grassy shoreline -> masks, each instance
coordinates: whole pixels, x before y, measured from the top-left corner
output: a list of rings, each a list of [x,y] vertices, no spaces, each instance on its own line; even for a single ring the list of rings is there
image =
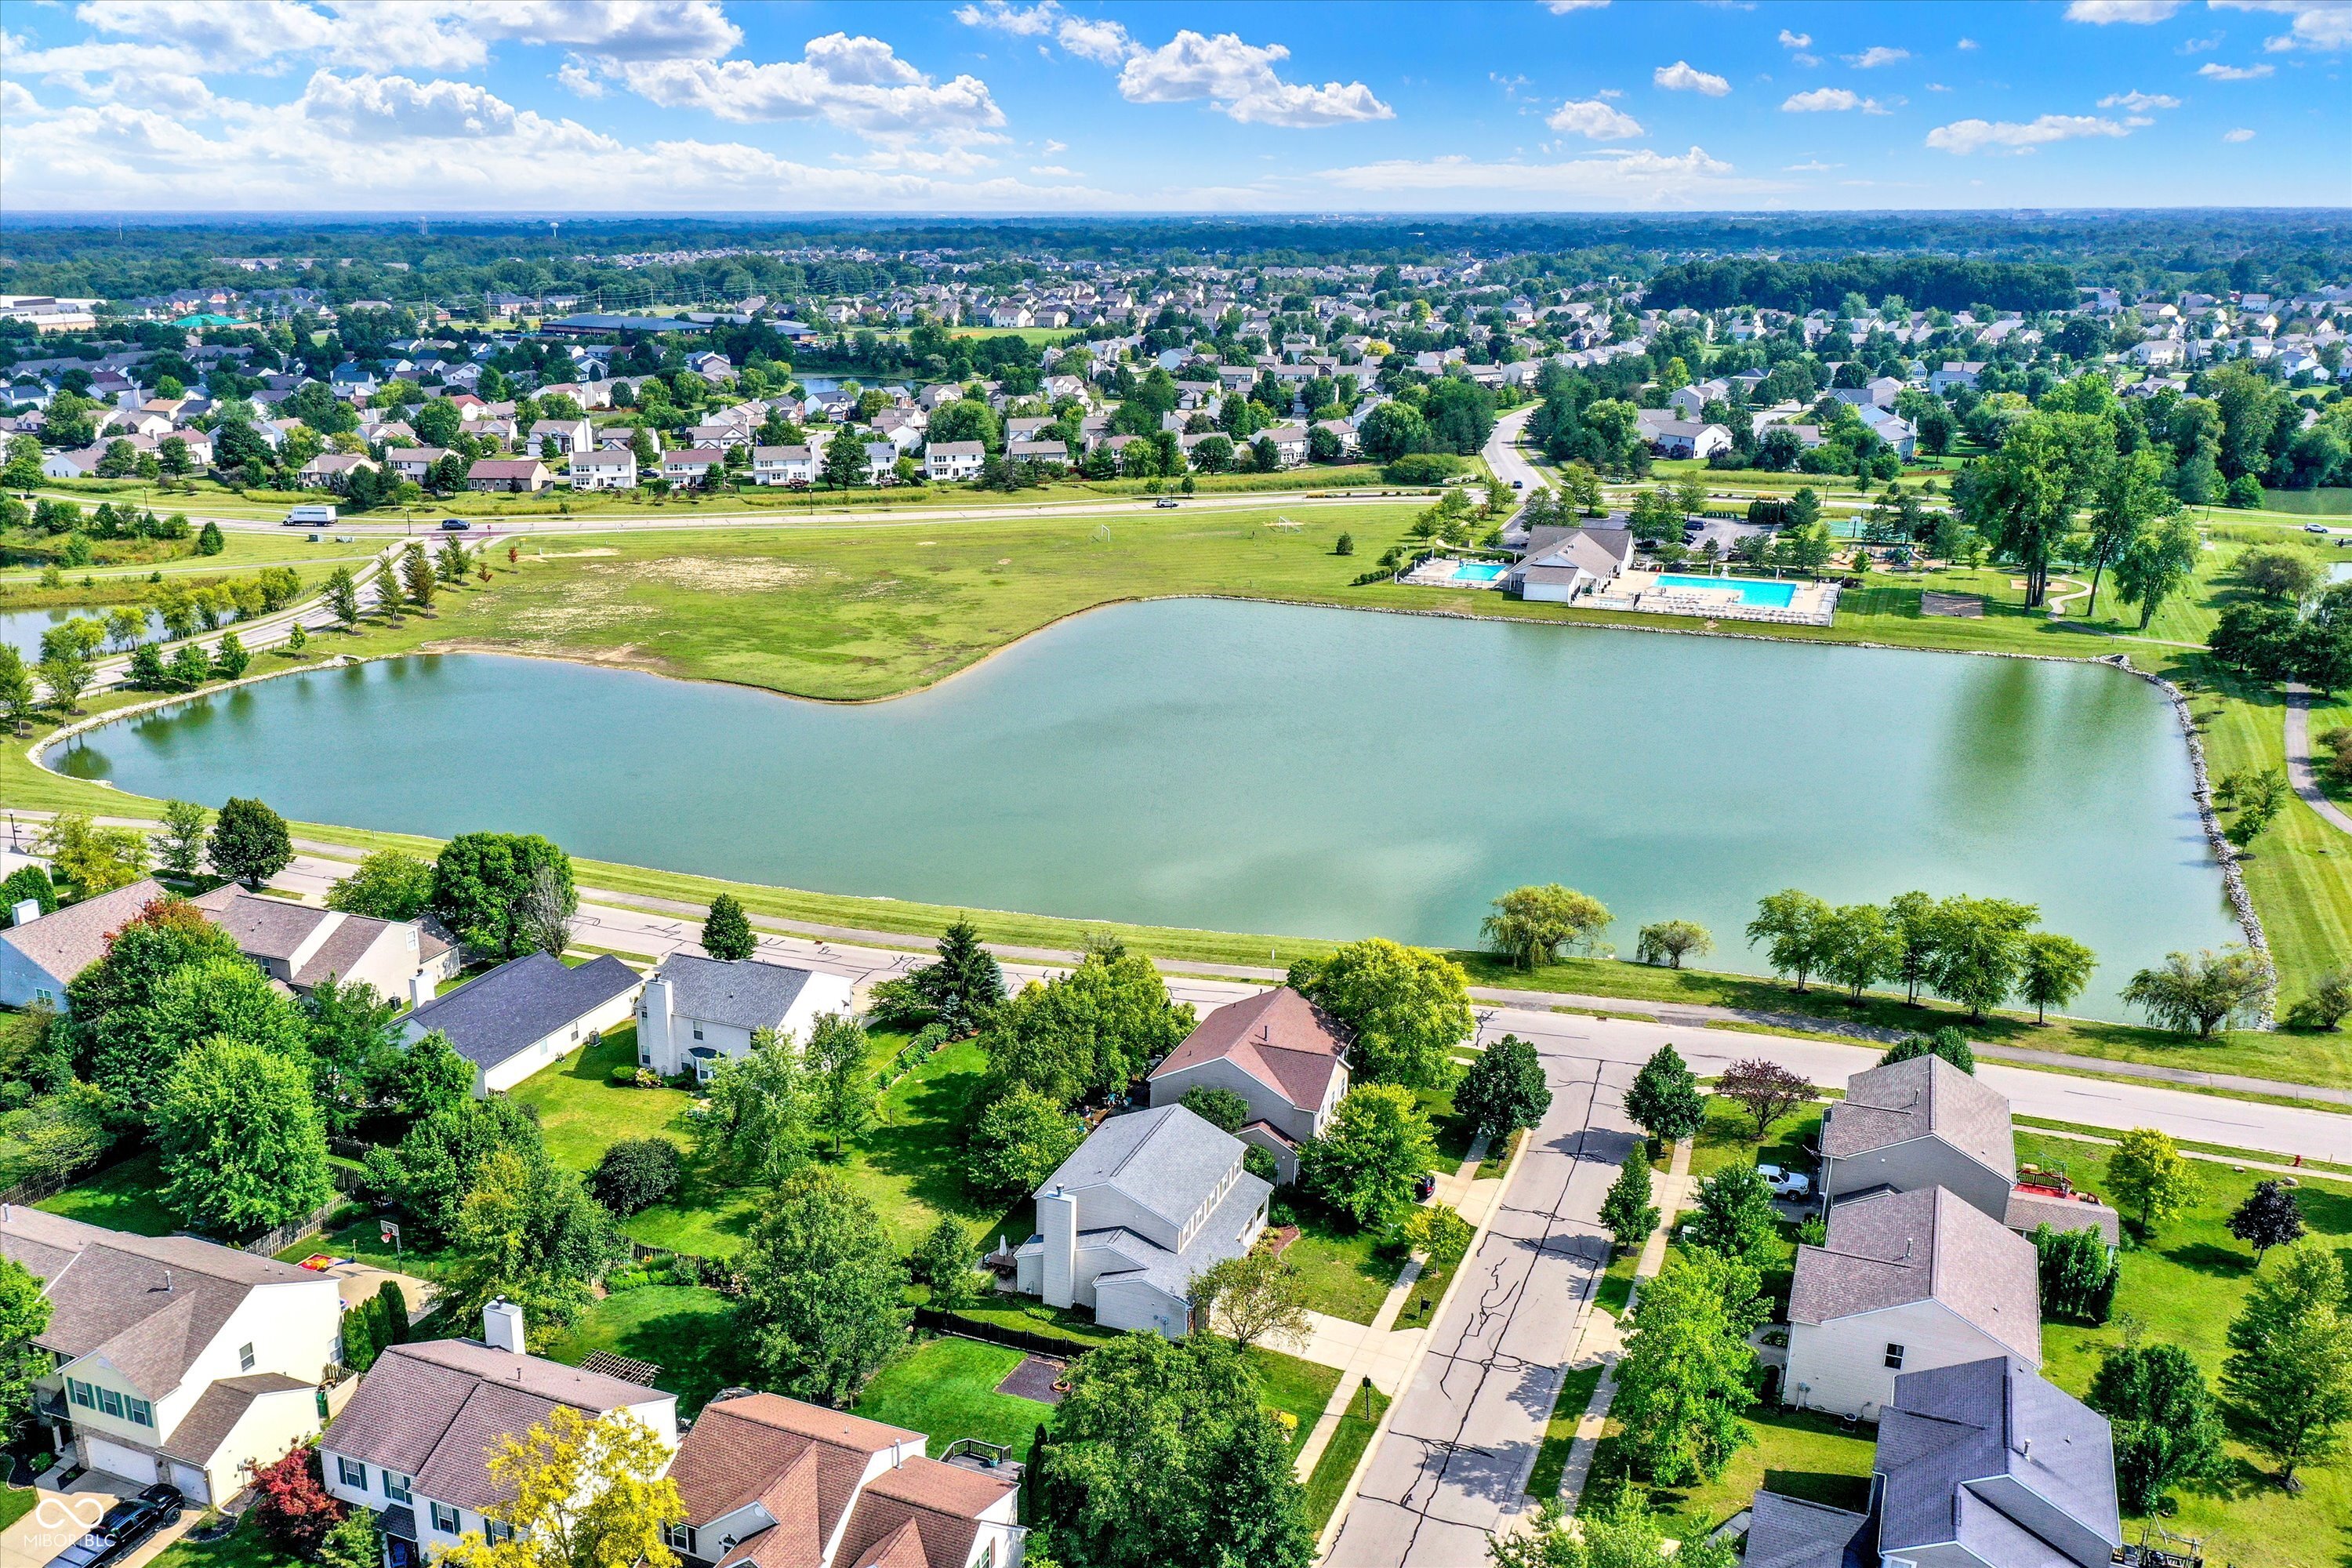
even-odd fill
[[[2184,683],[2215,774],[2283,757],[2283,710],[2277,695],[2238,687],[2176,643],[2201,636],[2214,611],[2203,595],[2168,605],[2144,643],[2119,640],[2107,605],[2095,630],[2001,604],[1982,621],[1917,619],[1915,612],[1841,613],[1833,628],[1809,628],[1587,611],[1445,590],[1353,584],[1354,571],[1405,522],[1398,509],[1324,509],[1291,530],[1255,512],[1114,519],[1108,541],[1083,517],[953,522],[935,541],[877,540],[847,526],[784,538],[748,531],[587,535],[512,566],[494,556],[493,584],[446,594],[434,615],[314,639],[312,663],[457,647],[595,662],[835,701],[875,700],[945,679],[1072,614],[1138,598],[1208,595],[1334,607],[1616,626],[1677,635],[1795,637],[1853,646],[2094,659],[2122,652],[2136,670]],[[967,913],[997,942],[1068,950],[1107,929],[1163,960],[1266,965],[1329,951],[1331,942],[967,909],[744,884],[656,868],[581,861],[583,883],[628,895],[703,903],[722,889],[775,918],[902,934],[917,946]],[[2242,866],[2288,984],[2284,1001],[2352,946],[2352,844],[2296,799]],[[1873,996],[1861,1008],[1755,977],[1580,959],[1523,974],[1465,953],[1477,984],[1775,1013],[1906,1029],[1956,1020],[1950,1010]],[[1981,1037],[2042,1049],[2338,1086],[2352,1085],[2352,1037],[2242,1032],[2204,1047],[2128,1026],[2055,1020],[2045,1029],[2006,1016],[1972,1030]],[[0,800],[16,806],[139,815],[140,798],[36,766],[22,742],[0,758]],[[303,836],[362,850],[394,846],[430,854],[435,841],[410,835],[320,823],[301,826]],[[97,715],[147,699],[108,692],[87,705]],[[1337,557],[1330,542],[1342,529],[1359,533],[1359,558]],[[1993,610],[2006,578],[1972,574]],[[765,588],[747,607],[712,586]],[[274,653],[257,661],[256,674],[289,667]],[[706,569],[751,574],[743,583],[710,577]]]

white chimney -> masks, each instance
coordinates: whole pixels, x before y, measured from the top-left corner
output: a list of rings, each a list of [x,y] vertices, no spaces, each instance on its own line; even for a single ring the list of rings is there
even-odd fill
[[[1041,1295],[1048,1305],[1067,1309],[1075,1304],[1075,1262],[1076,1226],[1076,1196],[1059,1188],[1036,1195],[1037,1224],[1043,1241]]]
[[[518,1354],[524,1353],[524,1324],[522,1310],[517,1305],[501,1299],[493,1299],[484,1309],[484,1341],[489,1347]]]
[[[42,911],[37,900],[28,898],[18,901],[12,906],[10,911],[11,924],[21,926],[41,917]]]
[[[426,972],[419,971],[411,976],[408,987],[408,1000],[412,1009],[422,1007],[435,999],[436,983],[432,975]]]

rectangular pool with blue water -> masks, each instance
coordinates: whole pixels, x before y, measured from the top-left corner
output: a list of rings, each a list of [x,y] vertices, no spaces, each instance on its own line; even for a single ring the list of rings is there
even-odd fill
[[[1656,583],[1661,590],[1704,591],[1712,594],[1728,594],[1743,605],[1771,608],[1788,608],[1791,604],[1797,588],[1794,583],[1682,574],[1660,574]]]

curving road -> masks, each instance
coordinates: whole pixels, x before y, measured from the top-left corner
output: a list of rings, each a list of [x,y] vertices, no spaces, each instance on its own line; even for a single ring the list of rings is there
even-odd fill
[[[1508,487],[1517,480],[1522,496],[1545,485],[1541,472],[1530,462],[1524,450],[1516,445],[1537,405],[1531,405],[1505,414],[1498,417],[1481,455],[1504,486]]]
[[[2311,689],[2297,682],[2287,683],[2284,717],[2284,752],[2290,782],[2297,794],[2319,816],[2347,834],[2352,834],[2352,816],[2327,797],[2320,787],[2313,763],[2308,716],[2315,695]]]

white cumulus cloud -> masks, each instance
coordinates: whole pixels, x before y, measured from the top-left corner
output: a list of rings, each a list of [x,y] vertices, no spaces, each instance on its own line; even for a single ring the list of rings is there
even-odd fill
[[[1044,36],[1052,32],[1063,13],[1056,0],[1043,0],[1027,7],[1007,4],[1005,0],[986,0],[985,5],[963,5],[954,11],[955,19],[965,26],[988,28],[1023,37]]]
[[[1061,23],[1056,36],[1063,47],[1072,54],[1106,67],[1117,67],[1141,49],[1121,24],[1115,21],[1068,17]]]
[[[1895,63],[1911,58],[1908,49],[1881,46],[1874,46],[1859,54],[1842,57],[1852,66],[1859,69],[1867,69]]]
[[[2097,107],[2105,109],[2121,108],[2135,113],[2144,113],[2151,110],[2172,110],[2180,107],[2181,100],[2169,95],[2146,93],[2136,90],[2110,95],[2098,100]]]
[[[1980,119],[1964,120],[1931,130],[1925,141],[1928,147],[1965,155],[1984,149],[2021,152],[2047,143],[2088,137],[2124,137],[2129,130],[2113,121],[2098,117],[2045,114],[2030,122],[1990,121]]]
[[[898,56],[886,40],[835,33],[808,41],[802,61],[665,60],[623,62],[620,74],[633,90],[663,108],[703,110],[724,121],[741,123],[814,118],[876,138],[987,130],[1005,122],[985,83],[967,74],[940,83]]]
[[[2180,9],[2187,0],[2072,0],[2065,14],[2067,20],[2102,25],[2116,23],[2151,24],[2167,20]]]
[[[1320,87],[1283,81],[1274,68],[1290,54],[1283,45],[1252,46],[1232,32],[1211,37],[1183,28],[1168,44],[1128,57],[1118,82],[1121,95],[1130,102],[1157,103],[1207,100],[1238,122],[1304,127],[1393,118],[1393,110],[1362,83],[1328,82]]]
[[[1811,47],[1812,40],[1810,35],[1793,32],[1787,28],[1783,28],[1779,31],[1778,40],[1783,47],[1792,49],[1805,49]]]
[[[1620,140],[1645,135],[1643,129],[1634,119],[1606,102],[1597,99],[1587,100],[1569,100],[1545,121],[1554,130],[1579,134],[1596,141]]]
[[[2267,41],[2266,47],[2274,51],[2298,47],[2329,50],[2352,47],[2352,6],[2338,0],[2210,0],[2215,7],[2291,16],[2290,33]]]
[[[1657,68],[1654,73],[1654,82],[1659,88],[1675,91],[1691,90],[1711,97],[1722,97],[1730,91],[1728,81],[1723,77],[1696,69],[1685,61],[1679,59],[1672,65]]]
[[[2226,132],[2221,139],[2224,142],[2232,143],[2243,142],[2254,139],[2256,132],[2250,128],[2238,128]]]
[[[1564,15],[1581,10],[1604,8],[1610,4],[1610,0],[1544,0],[1547,9],[1553,15]]]
[[[2231,82],[2259,79],[2273,75],[2274,68],[2266,62],[2242,68],[2225,65],[2218,62],[2209,62],[2200,68],[2197,73],[2200,77],[2213,80]]]
[[[1825,112],[1859,110],[1874,114],[1888,112],[1876,100],[1863,97],[1844,89],[1825,87],[1791,95],[1780,106],[1785,112]]]

